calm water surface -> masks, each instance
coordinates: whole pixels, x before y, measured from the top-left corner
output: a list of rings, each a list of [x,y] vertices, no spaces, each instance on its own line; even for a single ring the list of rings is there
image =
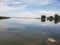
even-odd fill
[[[50,21],[41,22],[41,20],[39,19],[22,19],[16,18],[12,18],[10,19],[6,19],[0,20],[0,45],[44,45],[44,44],[47,40],[47,39],[51,37],[52,38],[57,39],[55,40],[60,41],[60,23],[54,24],[54,21],[48,22]]]

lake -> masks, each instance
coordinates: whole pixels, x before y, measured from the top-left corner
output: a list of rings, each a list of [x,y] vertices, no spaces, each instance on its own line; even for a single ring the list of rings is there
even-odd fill
[[[48,38],[53,38],[57,40],[59,43],[60,41],[60,22],[58,23],[54,23],[54,21],[50,21],[52,22],[45,20],[47,21],[41,21],[41,19],[30,19],[16,18],[12,18],[8,19],[4,19],[0,20],[0,45],[45,45],[45,43],[46,43]]]

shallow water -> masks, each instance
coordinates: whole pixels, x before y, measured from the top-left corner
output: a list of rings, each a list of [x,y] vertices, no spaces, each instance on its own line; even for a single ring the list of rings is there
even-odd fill
[[[44,44],[47,40],[47,39],[51,37],[52,38],[57,39],[55,40],[60,41],[60,23],[55,24],[54,21],[48,22],[50,21],[41,22],[41,20],[39,19],[27,19],[13,18],[9,18],[11,19],[6,19],[0,20],[0,45],[44,45]]]

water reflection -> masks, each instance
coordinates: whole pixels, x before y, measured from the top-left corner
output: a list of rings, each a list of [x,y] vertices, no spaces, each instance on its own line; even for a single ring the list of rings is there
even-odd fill
[[[57,25],[53,24],[53,22],[48,22],[45,17],[45,19],[19,19],[19,18],[11,18],[6,20],[0,20],[0,26],[2,26],[2,28],[0,27],[0,45],[47,45],[46,42],[48,38],[52,37],[51,38],[53,38],[57,40],[60,41],[60,24],[56,24]],[[43,21],[43,22],[40,22],[40,21]],[[44,23],[43,23],[44,22]]]
[[[60,20],[59,19],[55,19],[48,17],[47,19],[45,18],[41,18],[41,22],[45,22],[46,20],[50,22],[54,21],[54,24],[56,24],[60,22]]]
[[[54,21],[54,24],[58,24],[60,21],[60,19],[54,19],[54,18],[50,16],[50,17],[45,18],[47,17],[43,18],[36,18],[41,20],[41,22],[45,22],[46,20],[50,22]],[[0,20],[9,19],[11,18],[0,18]],[[26,18],[26,19],[30,19],[28,18]],[[19,17],[19,19],[20,19],[20,18]],[[34,19],[35,19],[35,18],[34,17]],[[25,19],[25,18],[24,18],[24,19]]]
[[[47,20],[51,22],[52,21],[54,21],[55,25],[56,24],[60,22],[60,16],[57,14],[55,14],[54,17],[52,16],[47,17],[44,15],[41,16],[41,22],[45,22]],[[38,17],[38,19],[39,19],[39,18]]]

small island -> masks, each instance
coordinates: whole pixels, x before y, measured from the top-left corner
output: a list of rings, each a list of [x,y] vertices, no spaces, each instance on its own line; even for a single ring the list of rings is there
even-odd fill
[[[53,16],[46,17],[45,15],[41,15],[41,17],[39,18],[35,18],[37,19],[41,19],[41,22],[45,22],[46,20],[52,22],[50,21],[54,21],[55,25],[56,24],[60,22],[60,15],[56,14]]]
[[[11,17],[1,16],[0,15],[0,20],[3,19],[9,19]]]

